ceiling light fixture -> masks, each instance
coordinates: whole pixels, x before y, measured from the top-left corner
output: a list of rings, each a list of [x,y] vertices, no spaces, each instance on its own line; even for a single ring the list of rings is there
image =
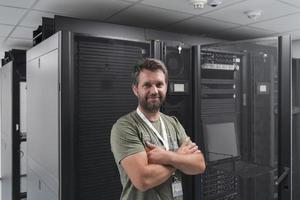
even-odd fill
[[[193,5],[195,9],[202,9],[207,5],[208,5],[212,7],[216,7],[223,3],[223,0],[189,0]]]
[[[200,9],[198,8],[203,9],[207,3],[207,0],[190,0],[193,5],[195,9]]]

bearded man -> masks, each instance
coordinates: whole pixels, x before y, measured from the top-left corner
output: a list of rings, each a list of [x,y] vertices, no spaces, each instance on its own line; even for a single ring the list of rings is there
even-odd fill
[[[191,141],[179,121],[174,117],[168,116],[160,112],[160,108],[166,97],[168,78],[168,72],[165,66],[160,60],[147,58],[135,66],[133,74],[133,79],[132,88],[133,92],[138,99],[138,105],[136,110],[120,118],[113,126],[111,132],[111,147],[120,175],[121,183],[123,188],[120,200],[183,200],[183,195],[181,177],[181,173],[192,175],[203,173],[206,167],[203,155],[196,144]]]

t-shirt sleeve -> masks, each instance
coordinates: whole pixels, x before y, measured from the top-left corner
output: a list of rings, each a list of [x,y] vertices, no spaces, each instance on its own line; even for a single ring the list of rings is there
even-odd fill
[[[111,149],[113,153],[116,163],[120,163],[121,160],[130,155],[141,152],[145,150],[143,144],[140,140],[138,136],[138,129],[128,122],[124,120],[122,121],[117,121],[113,126],[111,132],[111,136],[110,140],[111,144]]]
[[[174,120],[177,131],[177,136],[179,143],[179,147],[183,142],[187,137],[188,137],[186,133],[184,128],[175,116],[172,116],[172,117]]]

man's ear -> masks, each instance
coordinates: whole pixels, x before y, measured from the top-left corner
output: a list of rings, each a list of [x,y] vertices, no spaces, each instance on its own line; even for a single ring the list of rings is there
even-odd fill
[[[136,84],[132,84],[132,90],[136,97],[137,95],[138,97],[138,91],[137,93],[138,89]]]

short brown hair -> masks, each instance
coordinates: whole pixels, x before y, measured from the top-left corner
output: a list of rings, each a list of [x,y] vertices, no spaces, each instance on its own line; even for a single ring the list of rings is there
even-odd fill
[[[134,66],[134,70],[132,76],[132,84],[137,85],[139,82],[139,75],[142,70],[145,69],[153,72],[154,71],[160,70],[164,73],[165,77],[166,83],[168,83],[168,72],[166,67],[164,63],[161,61],[157,59],[151,58],[146,58],[142,60],[141,60]]]

